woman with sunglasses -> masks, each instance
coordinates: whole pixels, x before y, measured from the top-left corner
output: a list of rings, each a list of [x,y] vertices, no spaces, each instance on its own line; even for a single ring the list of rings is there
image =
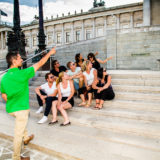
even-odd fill
[[[65,126],[70,124],[69,118],[67,114],[66,109],[72,108],[74,104],[74,100],[73,98],[74,92],[74,88],[73,81],[69,80],[68,81],[69,77],[66,72],[61,72],[59,75],[58,80],[57,78],[56,83],[58,90],[58,102],[57,107],[58,109],[61,113],[64,119],[64,122],[59,126]]]
[[[92,86],[94,90],[95,100],[96,98],[96,104],[95,108],[97,109],[101,109],[103,106],[105,100],[110,100],[114,99],[115,95],[111,85],[111,77],[110,75],[106,75],[108,74],[102,69],[104,68],[99,68],[98,70],[98,74],[97,78],[94,82]]]
[[[99,54],[98,53],[97,51],[95,54],[91,53],[89,53],[87,57],[90,62],[91,60],[92,66],[92,67],[98,70],[101,66],[100,67],[100,63],[103,64],[107,62],[108,60],[112,59],[112,56],[108,58],[107,58],[104,60],[96,59],[95,55]]]
[[[85,88],[83,88],[79,89],[79,93],[82,100],[82,103],[78,105],[81,106],[90,107],[92,99],[92,94],[93,92],[92,85],[97,76],[97,72],[93,67],[92,69],[92,65],[91,62],[87,60],[88,61],[84,61],[81,68],[83,73],[84,78]],[[88,101],[86,105],[85,99],[84,90],[87,90],[88,97]]]
[[[81,53],[77,53],[75,56],[75,61],[77,62],[75,62],[77,67],[81,67],[83,62],[88,59],[83,58],[82,54]],[[94,55],[94,56],[98,55],[98,53],[97,51]]]

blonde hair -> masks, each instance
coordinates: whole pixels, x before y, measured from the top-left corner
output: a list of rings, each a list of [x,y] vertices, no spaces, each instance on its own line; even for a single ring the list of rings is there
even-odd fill
[[[58,77],[56,81],[56,85],[57,87],[59,83],[62,82],[62,77],[64,76],[64,72],[60,72]]]
[[[83,62],[81,68],[82,72],[86,71],[87,67],[90,62],[91,61],[87,60]]]

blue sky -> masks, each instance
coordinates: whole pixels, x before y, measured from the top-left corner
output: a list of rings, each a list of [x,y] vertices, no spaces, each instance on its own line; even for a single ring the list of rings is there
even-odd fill
[[[76,9],[77,13],[80,13],[81,9],[83,9],[83,11],[87,11],[93,7],[93,1],[95,0],[43,0],[43,4],[44,4],[43,8],[44,14],[44,18],[45,20],[47,16],[49,20],[52,17],[50,16],[56,17],[57,15],[62,16],[62,13],[64,13],[64,15],[67,15],[69,11],[73,15]],[[20,4],[20,10],[21,20],[21,24],[27,24],[33,21],[35,15],[38,15],[38,7],[37,9],[38,4],[38,0],[19,0]],[[7,22],[12,23],[13,19],[13,0],[0,0],[0,9],[1,9],[6,13],[8,14],[8,17],[4,17],[4,16],[1,17],[3,22]],[[115,6],[127,4],[132,3],[141,2],[144,0],[104,0],[106,5],[106,7],[110,7]],[[97,0],[98,3],[101,0]]]
[[[19,0],[20,5],[34,6],[38,5],[38,0]],[[0,0],[0,2],[4,2],[11,3],[12,5],[13,1],[14,0]],[[50,2],[54,2],[57,0],[43,0],[44,3]]]

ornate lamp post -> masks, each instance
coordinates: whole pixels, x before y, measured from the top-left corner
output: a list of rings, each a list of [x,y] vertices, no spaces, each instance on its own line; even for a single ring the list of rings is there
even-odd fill
[[[39,51],[45,50],[46,47],[45,42],[45,37],[46,37],[44,33],[43,18],[43,7],[42,0],[39,0],[39,28],[38,39],[39,45],[38,43]]]
[[[11,53],[14,51],[19,51],[20,54],[23,60],[26,60],[26,54],[25,47],[26,45],[25,40],[25,36],[20,26],[20,22],[19,5],[19,0],[14,0],[14,10],[13,23],[14,25],[12,29],[13,31],[9,33],[7,40],[8,52]],[[27,66],[26,62],[23,66],[25,69]]]

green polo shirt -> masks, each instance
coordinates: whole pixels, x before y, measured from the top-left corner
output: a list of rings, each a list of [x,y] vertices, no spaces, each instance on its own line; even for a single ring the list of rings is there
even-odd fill
[[[21,70],[17,68],[13,68],[9,69],[7,73],[2,77],[0,91],[1,89],[1,93],[5,93],[7,95],[6,110],[8,113],[17,112],[15,111],[25,110],[29,109],[29,79],[33,77],[35,74],[34,68],[32,67],[28,67],[30,68],[23,69]]]

